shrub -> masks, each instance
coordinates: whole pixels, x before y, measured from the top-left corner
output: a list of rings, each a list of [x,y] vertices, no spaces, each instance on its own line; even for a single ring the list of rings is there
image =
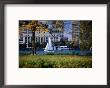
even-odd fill
[[[81,56],[67,55],[34,55],[36,56],[28,55],[23,55],[25,56],[20,56],[19,61],[19,67],[22,68],[91,68],[92,66],[92,60],[91,56]]]

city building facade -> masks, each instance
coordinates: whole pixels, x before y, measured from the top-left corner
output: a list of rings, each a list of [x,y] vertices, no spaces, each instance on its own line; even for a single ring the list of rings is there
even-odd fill
[[[51,37],[51,41],[54,42],[58,42],[62,39],[64,39],[64,37],[68,35],[67,41],[74,41],[78,43],[76,44],[79,44],[79,40],[80,28],[80,21],[74,21],[76,20],[72,21],[72,27],[71,27],[67,29],[68,25],[65,29],[59,28],[52,28],[52,21],[38,21],[41,22],[44,24],[48,24],[48,30],[51,30],[51,34],[49,31],[40,31],[40,30],[35,32],[35,43],[43,44],[48,42],[48,37]],[[19,44],[26,44],[28,49],[28,46],[29,48],[28,44],[32,43],[32,31],[28,29],[27,29],[23,30],[23,31],[19,33]],[[64,22],[65,24],[66,25],[70,23],[67,21]],[[66,29],[68,30],[65,30]],[[66,34],[67,33],[69,34]]]
[[[78,45],[80,40],[79,41],[80,29],[80,21],[74,20],[72,23],[72,39],[76,44],[77,45]]]
[[[40,43],[40,44],[48,42],[48,37],[51,37],[51,41],[53,42],[57,42],[60,41],[61,38],[63,38],[63,31],[60,31],[56,29],[52,29],[56,31],[52,31],[52,34],[48,33],[50,32],[40,31],[36,31],[35,34],[35,43]],[[19,44],[28,44],[32,42],[32,31],[27,29],[27,30],[22,31],[19,35]]]

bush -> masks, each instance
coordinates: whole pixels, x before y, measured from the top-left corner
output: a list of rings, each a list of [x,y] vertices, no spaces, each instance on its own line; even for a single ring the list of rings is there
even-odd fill
[[[66,55],[34,55],[36,56],[30,55],[23,55],[25,56],[20,56],[19,61],[19,67],[22,68],[91,68],[92,66],[92,61],[91,56],[80,56]]]

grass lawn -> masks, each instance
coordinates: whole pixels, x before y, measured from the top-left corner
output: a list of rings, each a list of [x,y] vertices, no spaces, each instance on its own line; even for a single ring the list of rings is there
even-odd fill
[[[31,55],[20,55],[19,58],[19,67],[22,68],[91,68],[92,66],[92,56],[82,56],[68,55],[33,55],[35,56]]]

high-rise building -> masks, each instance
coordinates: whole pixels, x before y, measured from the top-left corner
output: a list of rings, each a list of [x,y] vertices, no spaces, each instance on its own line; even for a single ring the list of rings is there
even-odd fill
[[[80,21],[74,20],[72,23],[72,40],[77,44],[79,44],[79,40],[80,28]]]

